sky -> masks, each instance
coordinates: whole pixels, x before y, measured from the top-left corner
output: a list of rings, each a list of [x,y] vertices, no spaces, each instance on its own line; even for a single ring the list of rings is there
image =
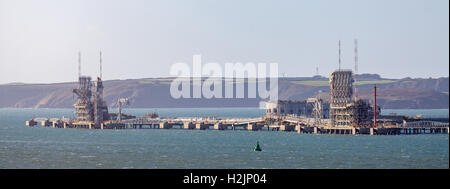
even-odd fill
[[[280,1],[272,0],[127,0],[0,0],[0,84],[16,82],[35,83],[76,82],[78,75],[78,51],[82,53],[82,75],[99,76],[99,50],[103,55],[103,80],[166,77],[170,76],[170,66],[181,61],[192,66],[192,55],[201,54],[203,63],[277,63],[280,76],[295,77],[314,76],[317,66],[320,75],[327,77],[338,67],[338,40],[342,42],[342,68],[354,69],[354,39],[358,39],[358,51],[359,55],[358,73],[376,73],[385,78],[449,77],[449,0],[284,0]]]

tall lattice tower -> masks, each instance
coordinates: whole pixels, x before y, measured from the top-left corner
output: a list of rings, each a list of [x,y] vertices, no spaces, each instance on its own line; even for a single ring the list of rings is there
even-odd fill
[[[330,84],[330,120],[332,126],[348,126],[352,125],[352,112],[350,107],[353,105],[352,96],[353,98],[353,75],[351,70],[339,70],[332,73],[329,80]]]
[[[78,99],[74,106],[76,110],[76,117],[77,121],[84,122],[88,122],[93,121],[93,109],[91,100],[92,94],[92,92],[91,87],[92,89],[91,77],[81,75],[81,54],[79,51],[78,56],[78,60],[79,68],[78,66],[79,71],[78,76],[78,88],[73,89],[73,93],[75,93],[76,94]]]
[[[353,78],[353,74],[351,70],[341,70],[341,43],[340,39],[338,44],[339,48],[339,69],[332,73],[329,79],[330,87],[330,121],[332,126],[348,126],[352,125],[353,120],[352,119],[353,114],[352,109],[353,103],[352,99],[353,95],[353,84],[354,80]]]

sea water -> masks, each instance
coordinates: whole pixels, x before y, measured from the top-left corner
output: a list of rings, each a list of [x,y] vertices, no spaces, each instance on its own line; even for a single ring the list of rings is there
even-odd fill
[[[25,127],[25,121],[35,117],[59,118],[61,117],[74,118],[74,109],[18,109],[2,108],[0,112],[0,168],[164,168],[179,168],[183,169],[200,168],[301,168],[309,169],[364,168],[449,168],[449,136],[445,134],[432,134],[389,136],[347,135],[327,135],[299,134],[295,132],[257,131],[233,131],[162,129],[93,130],[83,129],[60,129],[40,126],[32,127]],[[176,108],[174,109],[127,109],[123,112],[138,115],[155,112],[164,117],[201,117],[208,116],[231,117],[257,117],[263,115],[265,111],[257,108]],[[421,114],[425,117],[448,117],[448,109],[442,110],[383,110],[382,113],[392,113],[413,115]],[[253,152],[256,141],[259,141],[263,152]]]

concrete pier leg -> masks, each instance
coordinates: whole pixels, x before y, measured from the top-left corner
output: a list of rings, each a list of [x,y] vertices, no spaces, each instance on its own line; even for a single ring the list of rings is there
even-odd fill
[[[300,125],[296,125],[295,130],[300,134],[301,133],[301,129]]]
[[[225,130],[228,128],[226,126],[220,123],[215,123],[214,126],[214,130]]]
[[[253,128],[256,126],[252,124],[248,124],[247,126],[247,130],[252,131],[256,130],[256,128]]]
[[[356,128],[352,128],[352,135],[356,135]]]
[[[314,134],[317,134],[318,132],[318,128],[316,127],[314,127]]]
[[[52,123],[48,120],[44,120],[46,121],[41,121],[41,126],[46,127],[50,126],[51,124]]]
[[[215,123],[214,126],[214,130],[221,130],[221,124],[219,123]]]
[[[195,124],[194,124],[190,122],[185,122],[183,123],[184,125],[184,129],[195,129]]]
[[[166,128],[167,124],[167,122],[161,122],[159,126],[160,129],[162,129]]]
[[[210,126],[208,126],[206,125],[201,123],[197,123],[196,125],[196,129],[203,130],[204,130]]]
[[[370,128],[370,135],[374,135],[374,128]]]

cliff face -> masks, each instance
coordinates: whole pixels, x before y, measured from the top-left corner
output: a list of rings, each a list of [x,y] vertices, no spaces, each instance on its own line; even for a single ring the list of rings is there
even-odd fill
[[[383,108],[399,109],[408,108],[422,108],[426,109],[435,108],[449,108],[449,78],[427,79],[415,79],[407,78],[398,80],[388,79],[384,79],[374,74],[364,74],[358,76],[358,93],[361,98],[373,99],[372,95],[373,85],[377,83],[378,89],[377,103]],[[199,99],[173,99],[170,94],[170,83],[172,79],[168,78],[157,78],[153,79],[141,79],[119,80],[104,81],[104,97],[109,106],[114,106],[119,97],[127,97],[131,99],[131,104],[127,107],[142,108],[181,107],[258,107],[260,99],[248,99],[250,98],[236,99],[217,98],[207,99],[203,98]],[[31,108],[72,108],[77,98],[71,93],[72,89],[76,87],[76,82],[71,83],[43,84],[18,84],[0,85],[0,107]],[[279,78],[279,99],[301,100],[318,94],[326,98],[329,91],[328,78],[315,76],[310,78],[305,77],[299,78]],[[223,94],[226,89],[222,88]]]

